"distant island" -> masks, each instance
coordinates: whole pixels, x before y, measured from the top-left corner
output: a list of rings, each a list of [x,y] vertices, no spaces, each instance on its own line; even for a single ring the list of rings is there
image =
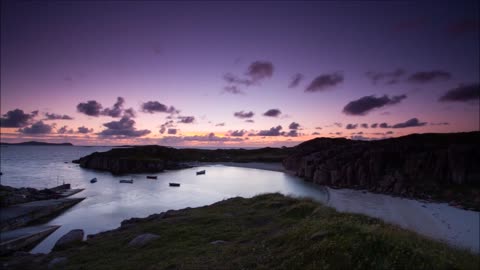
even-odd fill
[[[428,134],[413,134],[401,137],[372,141],[360,141],[341,138],[318,138],[304,142],[294,147],[250,149],[218,149],[214,150],[198,149],[179,149],[155,145],[126,148],[116,148],[106,152],[97,152],[73,161],[84,168],[108,171],[114,174],[157,172],[188,167],[198,162],[281,162],[285,169],[310,182],[335,188],[346,188],[363,189],[375,192],[405,197],[448,202],[459,207],[480,210],[480,168],[477,164],[480,157],[480,132]]]
[[[73,144],[71,143],[50,143],[46,142],[30,141],[26,141],[28,142],[14,143],[0,143],[0,145],[14,145],[31,146],[73,146]]]

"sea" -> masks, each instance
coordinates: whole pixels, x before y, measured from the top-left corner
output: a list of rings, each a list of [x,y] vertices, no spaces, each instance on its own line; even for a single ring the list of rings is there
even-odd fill
[[[296,197],[307,197],[322,202],[326,202],[329,194],[323,188],[306,182],[295,176],[281,172],[212,164],[193,168],[156,173],[157,180],[146,179],[147,174],[133,174],[118,176],[111,173],[81,168],[71,161],[92,153],[108,151],[112,147],[66,146],[28,146],[2,145],[0,149],[0,157],[1,184],[14,187],[50,188],[65,183],[70,183],[72,188],[81,188],[85,190],[71,197],[86,197],[83,201],[48,222],[47,225],[61,225],[61,227],[32,249],[31,253],[49,253],[60,236],[74,229],[84,229],[85,235],[93,234],[117,228],[123,220],[135,217],[143,217],[173,209],[204,206],[219,201],[238,196],[246,198],[265,193],[278,192]],[[121,179],[133,179],[133,184],[119,183]],[[180,183],[181,187],[169,187],[170,182]],[[198,170],[206,170],[206,175],[195,175]],[[90,183],[91,178],[98,178],[96,183]]]

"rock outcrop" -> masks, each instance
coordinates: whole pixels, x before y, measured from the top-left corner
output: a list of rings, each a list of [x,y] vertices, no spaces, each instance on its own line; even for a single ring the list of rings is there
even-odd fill
[[[367,189],[371,191],[425,199],[440,199],[477,209],[480,208],[480,167],[477,163],[480,159],[480,132],[440,134],[415,134],[402,137],[375,141],[357,141],[342,139],[336,139],[318,138],[296,146],[296,153],[283,160],[284,167],[288,170],[294,171],[297,175],[316,184],[347,188],[356,188]]]
[[[89,155],[73,161],[84,168],[108,171],[114,174],[137,173],[152,173],[189,167],[185,162],[254,162],[280,162],[291,153],[291,148],[265,148],[249,150],[241,149],[219,149],[215,150],[197,149],[175,149],[175,148],[152,145],[150,146],[141,146],[126,148],[118,148],[105,152],[96,152]]]
[[[80,229],[74,229],[76,230],[71,230],[71,231],[64,235],[55,243],[54,250],[59,250],[67,248],[72,245],[82,242],[84,237],[84,231]]]

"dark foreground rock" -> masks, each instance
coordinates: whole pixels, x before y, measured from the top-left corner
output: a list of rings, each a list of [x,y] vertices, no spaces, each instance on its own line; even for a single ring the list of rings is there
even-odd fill
[[[83,241],[84,235],[84,231],[80,229],[74,229],[76,230],[72,230],[64,235],[55,243],[54,250],[60,250],[79,243]]]
[[[284,167],[288,170],[294,171],[298,176],[317,184],[343,188],[359,188],[377,192],[424,199],[437,199],[468,208],[480,210],[480,167],[478,163],[480,159],[480,132],[471,132],[467,133],[435,134],[415,134],[402,137],[375,141],[356,141],[344,139],[336,139],[318,138],[298,145],[294,154],[283,160]]]

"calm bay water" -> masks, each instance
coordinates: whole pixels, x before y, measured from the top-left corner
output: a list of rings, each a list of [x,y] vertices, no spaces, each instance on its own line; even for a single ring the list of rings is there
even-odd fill
[[[326,201],[327,193],[322,189],[285,173],[254,169],[213,165],[155,174],[159,180],[146,179],[146,174],[133,174],[126,176],[114,176],[109,173],[83,169],[70,161],[97,151],[108,151],[109,147],[19,146],[2,146],[0,150],[1,158],[0,168],[3,173],[1,184],[16,187],[27,187],[42,188],[51,187],[64,183],[70,183],[73,188],[85,188],[83,192],[77,194],[72,197],[85,197],[87,198],[47,224],[63,226],[34,248],[32,252],[49,252],[59,237],[73,229],[83,229],[87,235],[119,227],[121,221],[133,217],[142,217],[172,209],[203,206],[225,199],[237,196],[248,197],[267,192],[280,192],[284,194],[313,198],[320,201]],[[134,184],[120,184],[118,180],[134,178]],[[173,188],[168,186],[169,181],[181,183],[181,187]],[[196,176],[195,171],[204,169],[208,172],[204,175]],[[96,176],[98,183],[92,184],[88,181]]]

